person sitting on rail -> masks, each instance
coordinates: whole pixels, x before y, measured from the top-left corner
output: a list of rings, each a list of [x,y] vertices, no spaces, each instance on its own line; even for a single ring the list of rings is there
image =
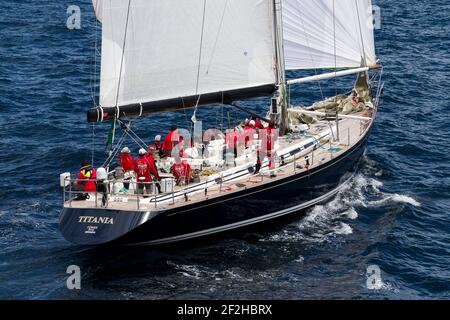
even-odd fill
[[[75,191],[83,191],[87,193],[79,193],[75,200],[84,200],[88,198],[88,192],[96,192],[97,185],[96,182],[96,170],[91,166],[90,162],[86,160],[81,160],[81,167],[79,171],[77,176],[77,180],[75,181],[73,186]]]

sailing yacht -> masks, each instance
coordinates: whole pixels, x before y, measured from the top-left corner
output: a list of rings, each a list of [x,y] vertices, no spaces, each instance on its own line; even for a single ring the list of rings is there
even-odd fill
[[[97,191],[80,198],[69,173],[62,174],[60,179],[64,192],[64,204],[60,219],[60,229],[66,239],[79,245],[122,244],[161,244],[201,237],[292,215],[332,198],[354,173],[359,159],[363,153],[377,114],[383,87],[381,78],[382,68],[376,57],[373,29],[371,0],[151,0],[93,0],[96,15],[102,26],[100,85],[99,104],[86,111],[89,123],[107,122],[123,131],[103,165],[97,171]],[[131,125],[133,119],[178,110],[192,111],[193,130],[184,133],[187,156],[170,155],[156,162],[161,175],[161,188],[155,188],[156,181],[152,182],[151,192],[145,195],[135,191],[137,182],[133,175],[128,177],[126,190],[123,171],[113,164],[127,136],[140,147],[148,147],[134,132]],[[231,106],[249,114],[262,123],[277,129],[277,135],[271,143],[270,152],[260,149],[267,145],[266,129],[255,130],[251,137],[240,139],[230,152],[226,133],[201,129],[196,114],[197,109],[206,106],[213,108],[222,105]],[[292,105],[290,93],[292,87],[315,81],[327,85],[325,80],[352,75],[356,77],[353,87],[308,106]],[[170,173],[170,166],[177,161],[188,162],[196,177],[186,183],[177,183]],[[258,115],[239,104],[241,100],[266,97],[267,114]],[[286,70],[297,70],[296,74],[310,74],[301,78],[286,79]],[[228,132],[242,133],[242,126],[230,126]],[[161,122],[161,130],[171,125]]]

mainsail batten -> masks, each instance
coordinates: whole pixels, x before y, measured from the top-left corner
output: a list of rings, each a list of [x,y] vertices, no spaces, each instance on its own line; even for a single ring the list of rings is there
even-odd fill
[[[274,84],[276,80],[274,67],[274,48],[272,20],[273,10],[269,1],[251,0],[218,0],[214,1],[196,0],[185,1],[169,0],[103,0],[102,5],[102,58],[100,92],[100,106],[111,107],[167,100],[176,97],[187,97],[198,94],[206,94]],[[131,6],[127,18],[128,6]]]
[[[373,29],[372,0],[317,0],[313,1],[293,0],[283,0],[283,31],[286,69],[295,69],[350,68],[364,66],[376,66],[376,59]]]

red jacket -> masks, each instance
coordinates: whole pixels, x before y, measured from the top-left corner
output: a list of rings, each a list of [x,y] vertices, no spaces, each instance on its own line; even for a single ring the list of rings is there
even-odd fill
[[[266,142],[266,150],[268,154],[270,154],[275,145],[276,140],[277,142],[278,136],[276,129],[269,126],[269,127],[264,128],[264,130],[261,130],[263,136],[262,137],[263,143]]]
[[[95,192],[96,190],[96,170],[91,166],[84,166],[79,171],[77,179],[79,180],[78,183],[81,184],[86,192]]]
[[[264,158],[264,153],[269,159],[269,168],[273,168],[275,164],[273,160],[273,156],[275,156],[275,153],[273,149],[278,138],[278,133],[276,129],[269,126],[259,131],[259,137],[262,141],[262,149],[257,151],[257,164],[261,164],[262,159]]]
[[[254,139],[254,129],[250,126],[245,126],[244,130],[242,134],[242,138],[244,141],[245,148],[249,147],[248,146],[248,143],[253,141]]]
[[[153,176],[155,179],[159,179],[159,176],[158,171],[157,171],[154,157],[150,154],[147,154],[146,157],[150,165],[150,171]]]
[[[183,175],[185,178],[185,182],[188,183],[190,179],[191,168],[189,164],[185,162],[179,162],[175,164],[174,164],[171,169],[171,173],[176,177],[174,178],[178,181]]]
[[[225,140],[228,148],[235,148],[237,145],[239,138],[239,133],[235,130],[231,131],[229,131],[226,136]]]
[[[260,121],[258,120],[254,120],[255,124],[255,128],[262,129],[264,129],[264,127]]]
[[[152,174],[156,177],[158,177],[158,174],[156,168],[154,167],[154,163],[150,162],[147,157],[140,157],[135,160],[135,162],[134,169],[136,173],[136,177],[138,182],[151,182],[152,180]]]
[[[132,156],[128,153],[123,153],[119,155],[119,161],[121,166],[123,167],[124,171],[130,171],[134,170],[134,160]]]
[[[166,136],[164,140],[164,142],[162,146],[162,151],[165,152],[171,151],[173,147],[173,141],[177,141],[178,139],[177,135],[176,130],[174,131],[170,131]]]

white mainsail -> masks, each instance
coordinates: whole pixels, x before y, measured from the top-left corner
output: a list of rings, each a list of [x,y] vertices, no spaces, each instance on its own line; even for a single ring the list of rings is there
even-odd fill
[[[260,86],[276,83],[273,2],[265,0],[192,0],[188,1],[172,0],[102,0],[98,7],[97,17],[101,11],[102,31],[102,42],[100,103],[101,107],[109,107],[156,101],[173,98]]]
[[[371,0],[282,0],[284,52],[286,69],[347,68],[365,66],[371,67],[376,65],[376,60],[373,29],[372,6]]]

